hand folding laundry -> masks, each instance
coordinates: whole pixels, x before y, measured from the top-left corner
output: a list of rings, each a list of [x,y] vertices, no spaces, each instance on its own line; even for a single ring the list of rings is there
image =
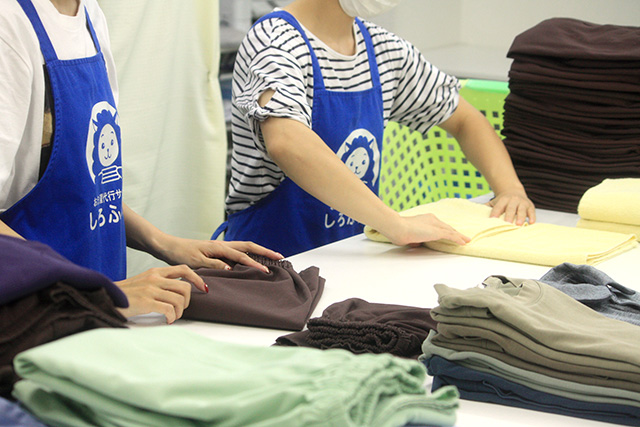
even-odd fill
[[[183,318],[187,319],[289,330],[302,330],[316,306],[324,288],[325,279],[320,276],[318,267],[309,267],[299,273],[295,271],[291,263],[285,259],[278,261],[255,255],[251,256],[269,268],[269,273],[238,263],[230,263],[233,270],[211,269],[199,269],[195,272],[201,276],[209,288],[209,293],[204,293],[193,286],[190,306],[184,311]]]
[[[634,235],[595,230],[589,230],[551,224],[537,223],[531,225],[519,226],[506,222],[499,218],[490,218],[491,207],[462,199],[442,199],[436,202],[422,205],[400,213],[407,216],[431,213],[457,230],[471,238],[471,242],[461,246],[442,240],[423,243],[426,247],[443,252],[543,265],[554,266],[565,262],[594,265],[637,246],[637,241]],[[384,242],[390,242],[387,238],[367,225],[364,230],[366,236],[372,240]]]
[[[436,327],[436,323],[430,316],[430,309],[391,304],[371,303],[358,298],[352,298],[329,306],[320,317],[309,320],[306,330],[279,337],[276,341],[276,345],[313,347],[323,349],[341,348],[357,354],[366,353],[385,353],[408,358],[417,358],[421,353],[421,345],[428,333]]]
[[[429,395],[423,385],[427,372],[421,362],[385,355],[355,355],[346,351],[283,347],[262,347],[218,342],[180,327],[161,326],[152,328],[100,329],[79,334],[21,353],[16,359],[14,367],[24,380],[15,385],[14,396],[44,422],[55,425],[94,426],[131,425],[166,426],[335,426],[402,426],[409,423],[437,426],[454,426],[459,394],[454,387],[445,387]]]

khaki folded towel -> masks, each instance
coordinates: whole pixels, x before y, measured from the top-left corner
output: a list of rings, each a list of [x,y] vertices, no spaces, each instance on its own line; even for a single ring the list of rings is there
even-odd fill
[[[640,178],[622,178],[618,179],[606,179],[599,184],[587,190],[581,198],[578,207],[578,213],[582,219],[640,226]]]
[[[491,207],[462,199],[443,199],[436,202],[423,205],[401,212],[402,216],[408,216],[431,213],[460,232],[471,238],[471,242],[461,246],[442,240],[423,243],[426,247],[443,252],[549,266],[555,266],[564,262],[593,265],[638,246],[635,235],[538,223],[532,225],[518,226],[506,222],[498,218],[490,218]],[[389,243],[389,239],[367,225],[363,231],[369,239]]]

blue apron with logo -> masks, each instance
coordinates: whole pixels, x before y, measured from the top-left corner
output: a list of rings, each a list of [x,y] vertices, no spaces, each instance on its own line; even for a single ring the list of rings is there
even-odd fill
[[[53,148],[48,165],[41,179],[30,192],[0,216],[7,224],[26,239],[43,242],[76,264],[99,271],[115,281],[126,278],[126,242],[122,204],[122,172],[120,127],[105,63],[96,34],[86,11],[87,26],[97,50],[96,56],[71,60],[59,60],[34,6],[30,0],[18,0],[32,24],[37,35],[44,58],[52,94],[54,125]]]
[[[370,189],[377,194],[380,168],[380,156],[384,126],[382,90],[372,41],[364,24],[356,17],[356,21],[365,40],[372,83],[372,89],[357,92],[331,91],[326,89],[317,57],[302,27],[292,15],[284,11],[276,11],[261,18],[258,22],[272,18],[281,18],[296,28],[304,38],[312,58],[314,84],[312,119],[312,129]],[[273,192],[253,205],[239,212],[230,214],[224,240],[239,240],[252,241],[289,256],[358,234],[363,231],[363,225],[324,204],[303,190],[290,179],[286,177]],[[213,235],[214,240],[224,229],[224,224]]]

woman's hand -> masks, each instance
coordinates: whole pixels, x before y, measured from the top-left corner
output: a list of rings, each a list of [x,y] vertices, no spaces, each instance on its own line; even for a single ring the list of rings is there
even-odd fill
[[[490,215],[492,217],[499,217],[504,213],[504,220],[510,223],[514,223],[519,226],[524,224],[527,220],[531,224],[535,223],[536,219],[535,207],[533,203],[527,196],[525,191],[506,191],[498,194],[486,204],[493,208]]]
[[[171,324],[182,316],[184,309],[189,306],[192,284],[204,292],[208,292],[208,288],[202,278],[185,265],[178,265],[151,269],[143,273],[116,283],[127,296],[129,303],[129,307],[119,310],[124,316],[128,317],[155,312],[165,315],[167,323]]]
[[[269,269],[246,254],[251,253],[264,256],[271,259],[278,260],[283,259],[282,255],[254,243],[250,242],[186,239],[173,236],[165,235],[162,244],[162,259],[169,264],[185,264],[193,268],[205,267],[219,269],[230,269],[229,265],[221,259],[225,259],[260,269],[268,273]]]
[[[381,233],[397,245],[418,245],[424,242],[440,240],[447,240],[459,245],[463,245],[471,241],[468,237],[458,232],[454,228],[438,219],[434,214],[423,214],[419,215],[406,217],[398,216],[398,221],[391,227],[388,233]]]

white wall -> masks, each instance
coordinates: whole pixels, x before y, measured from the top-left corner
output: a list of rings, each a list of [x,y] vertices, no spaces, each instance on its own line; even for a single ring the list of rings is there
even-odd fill
[[[445,71],[458,76],[506,80],[510,62],[505,56],[515,36],[543,20],[553,17],[570,17],[600,24],[640,26],[640,0],[448,0],[403,0],[397,7],[374,21],[413,43],[432,63]]]
[[[546,19],[553,17],[569,17],[599,24],[608,24],[640,26],[640,1],[636,0],[484,0],[462,0],[462,14],[460,15],[461,29],[459,42],[463,44],[482,45],[501,49],[506,53],[514,37],[523,31]]]

